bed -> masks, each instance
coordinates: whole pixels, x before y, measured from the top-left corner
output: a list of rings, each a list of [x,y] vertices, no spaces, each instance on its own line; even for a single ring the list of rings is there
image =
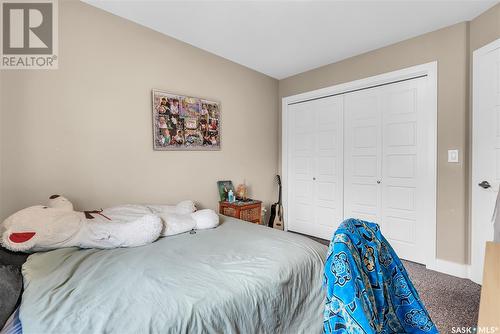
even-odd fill
[[[224,216],[218,228],[163,238],[149,245],[137,248],[105,250],[68,248],[31,255],[23,266],[24,290],[19,315],[24,333],[270,333],[318,333],[322,332],[325,291],[322,286],[323,269],[327,247],[303,236],[271,229]]]

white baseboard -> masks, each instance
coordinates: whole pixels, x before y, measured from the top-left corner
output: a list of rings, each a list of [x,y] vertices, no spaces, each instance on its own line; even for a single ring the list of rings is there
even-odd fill
[[[457,263],[449,261],[438,259],[436,258],[434,262],[427,265],[426,264],[426,268],[432,270],[450,275],[461,278],[469,278],[469,265]]]

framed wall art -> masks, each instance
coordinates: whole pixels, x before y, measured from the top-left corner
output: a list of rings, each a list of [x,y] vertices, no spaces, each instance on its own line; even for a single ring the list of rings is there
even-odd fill
[[[154,145],[154,150],[220,150],[221,142],[221,116],[220,103],[200,98],[174,94],[158,90],[152,90],[153,138]]]

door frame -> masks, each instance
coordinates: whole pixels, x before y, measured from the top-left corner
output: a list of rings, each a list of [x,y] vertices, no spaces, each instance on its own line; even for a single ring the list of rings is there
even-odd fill
[[[426,173],[430,179],[428,192],[430,200],[428,206],[425,210],[429,211],[429,219],[427,223],[424,227],[429,238],[429,243],[425,250],[426,252],[426,266],[436,268],[436,231],[437,177],[437,75],[438,65],[437,61],[431,62],[356,80],[282,98],[281,123],[282,127],[281,142],[281,169],[282,175],[284,216],[285,224],[285,230],[289,230],[287,222],[289,209],[288,178],[289,172],[288,155],[289,145],[288,143],[289,131],[288,106],[294,103],[307,101],[330,96],[344,94],[353,91],[364,89],[411,79],[426,76],[427,80],[426,102],[429,106],[425,109],[429,112],[428,134],[431,145],[428,155],[428,161]]]
[[[476,180],[477,173],[474,162],[477,160],[477,153],[474,148],[475,138],[475,133],[474,128],[479,106],[477,98],[479,87],[478,83],[479,57],[500,48],[500,38],[494,41],[474,51],[473,50],[472,67],[472,107],[470,133],[471,131],[470,140],[471,157],[469,167],[471,171],[469,181],[470,179],[469,194],[470,198],[469,213],[469,246],[470,244],[469,254],[470,264],[468,268],[468,275],[474,282],[481,283],[474,279],[473,272],[482,266],[475,262],[475,251],[478,245],[477,244],[474,235],[478,228],[477,223],[475,223],[473,211],[474,207],[474,194],[473,187],[476,186],[473,181]]]

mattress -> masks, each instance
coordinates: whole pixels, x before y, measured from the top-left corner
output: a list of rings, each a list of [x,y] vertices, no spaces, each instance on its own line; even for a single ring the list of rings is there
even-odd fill
[[[276,230],[223,216],[221,225],[217,228],[163,238],[147,246],[106,250],[67,248],[31,255],[23,266],[24,290],[19,315],[24,333],[263,333],[320,333],[322,329],[322,317],[325,293],[321,283],[327,247],[310,239],[296,234]]]

